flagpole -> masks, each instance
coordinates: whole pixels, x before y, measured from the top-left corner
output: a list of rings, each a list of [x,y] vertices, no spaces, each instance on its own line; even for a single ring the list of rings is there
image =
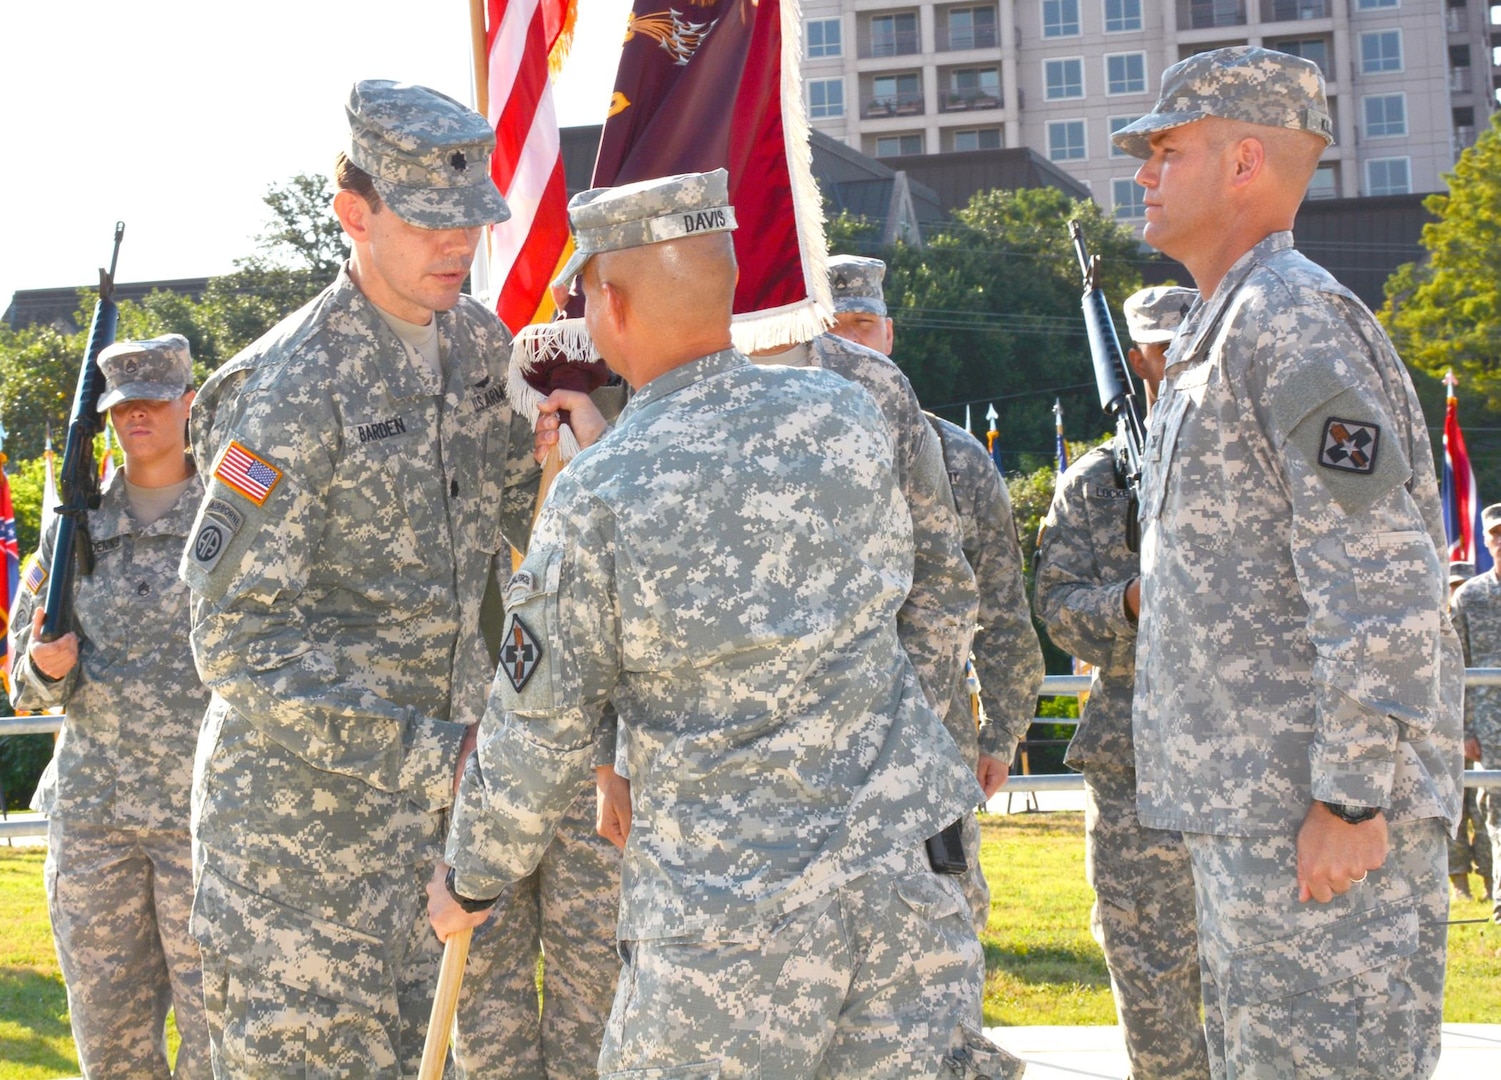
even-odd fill
[[[487,0],[469,0],[473,71],[474,75],[474,98],[477,112],[488,117],[488,48],[486,28],[486,14]]]

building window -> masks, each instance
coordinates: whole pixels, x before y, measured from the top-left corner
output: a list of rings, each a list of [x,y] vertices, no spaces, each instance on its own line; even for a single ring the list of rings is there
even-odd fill
[[[1001,131],[997,128],[974,129],[956,130],[953,134],[953,150],[958,151],[971,151],[991,149],[999,149],[1001,145]]]
[[[1080,34],[1079,0],[1042,0],[1043,26],[1043,34],[1045,38],[1076,36]]]
[[[1286,39],[1269,43],[1267,47],[1312,61],[1321,69],[1327,80],[1329,76],[1328,53],[1328,40],[1323,38],[1313,38],[1309,39]]]
[[[948,49],[955,50],[978,48],[994,48],[997,44],[996,21],[996,11],[994,7],[950,8],[947,21],[948,36]]]
[[[1126,179],[1117,178],[1112,180],[1113,216],[1118,219],[1134,219],[1144,217],[1145,208],[1144,197],[1145,189],[1135,182],[1134,178]]]
[[[1407,128],[1405,110],[1405,94],[1396,94],[1371,96],[1363,98],[1365,134],[1368,138],[1374,138],[1407,135]]]
[[[1401,31],[1396,29],[1363,33],[1360,35],[1361,57],[1361,70],[1363,74],[1372,74],[1388,72],[1398,72],[1403,71]]]
[[[1046,60],[1044,64],[1045,86],[1045,99],[1050,100],[1058,100],[1084,97],[1083,76],[1083,58],[1067,58],[1069,59]]]
[[[1374,159],[1366,162],[1367,195],[1374,196],[1410,193],[1409,158]]]
[[[1115,132],[1133,122],[1138,117],[1130,116],[1117,116],[1108,118],[1108,133],[1113,136]],[[1132,156],[1116,147],[1113,141],[1106,139],[1109,143],[1109,156],[1117,158],[1126,158]]]
[[[1127,53],[1125,54],[1106,54],[1105,59],[1107,95],[1142,93],[1146,92],[1146,59],[1144,53]]]
[[[1318,165],[1304,198],[1313,199],[1322,199],[1338,197],[1337,175],[1336,168],[1333,163]]]
[[[814,19],[807,22],[806,39],[806,50],[808,59],[834,58],[842,56],[842,28],[841,19],[837,18]]]
[[[1143,26],[1141,0],[1104,0],[1104,28],[1107,33],[1141,30]]]
[[[1067,120],[1047,123],[1048,158],[1053,161],[1063,161],[1082,160],[1086,159],[1085,124],[1084,120]]]
[[[843,92],[844,86],[842,78],[812,79],[808,84],[808,104],[810,118],[815,119],[842,117],[845,113]]]
[[[1358,10],[1372,10],[1386,8],[1395,8],[1399,6],[1399,0],[1357,0],[1356,6]]]
[[[913,54],[919,52],[917,17],[915,12],[871,16],[870,24],[871,32],[871,55],[878,57]]]
[[[881,136],[877,137],[875,145],[875,157],[883,157],[919,154],[923,152],[922,135],[916,133],[908,134]]]

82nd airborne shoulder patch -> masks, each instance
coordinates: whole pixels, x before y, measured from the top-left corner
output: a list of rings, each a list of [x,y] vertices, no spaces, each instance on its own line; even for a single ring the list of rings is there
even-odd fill
[[[518,695],[538,668],[542,655],[542,647],[536,637],[521,619],[513,613],[510,617],[504,632],[500,650],[500,667]]]
[[[1354,421],[1331,417],[1325,421],[1318,459],[1318,465],[1342,472],[1367,475],[1374,471],[1380,436],[1380,426],[1367,421]]]

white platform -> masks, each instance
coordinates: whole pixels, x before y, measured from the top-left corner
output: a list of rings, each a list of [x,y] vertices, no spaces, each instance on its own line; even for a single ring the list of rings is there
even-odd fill
[[[1026,1080],[1125,1080],[1129,1067],[1119,1026],[1034,1026],[985,1029],[985,1034],[1011,1053],[1027,1060]],[[1443,1051],[1434,1080],[1473,1080],[1501,1076],[1501,1023],[1493,1024],[1444,1024],[1443,1029]]]

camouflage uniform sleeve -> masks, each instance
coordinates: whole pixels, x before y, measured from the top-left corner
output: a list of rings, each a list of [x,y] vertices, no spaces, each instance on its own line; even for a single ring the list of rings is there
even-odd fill
[[[1453,596],[1450,614],[1452,623],[1461,644],[1465,667],[1473,666],[1467,610],[1468,597],[1465,588],[1461,587]],[[1464,695],[1463,716],[1463,739],[1478,738],[1475,722],[1474,695],[1467,691]]]
[[[1107,667],[1120,643],[1135,639],[1136,627],[1125,614],[1124,595],[1130,579],[1109,580],[1097,557],[1085,493],[1091,478],[1085,468],[1070,469],[1056,491],[1044,524],[1037,557],[1035,594],[1036,612],[1054,643],[1071,654],[1098,667]]]
[[[532,548],[505,588],[507,613],[500,664],[480,728],[477,749],[466,765],[448,836],[445,860],[456,869],[455,884],[460,894],[478,898],[493,896],[534,869],[599,754],[601,713],[620,673],[621,626],[616,607],[614,519],[610,511],[564,474],[559,477],[536,527]]]
[[[204,477],[206,493],[191,534],[196,539],[214,521],[229,536],[217,558],[207,565],[192,557],[196,540],[189,543],[180,571],[193,593],[192,647],[202,682],[258,730],[315,768],[356,778],[381,791],[404,792],[420,807],[434,811],[451,803],[453,771],[464,730],[463,724],[436,720],[390,702],[341,671],[332,652],[311,633],[300,601],[326,530],[339,427],[326,401],[283,407],[278,402],[245,404],[255,394],[241,394],[233,406],[202,426],[195,424],[195,453],[210,466]],[[233,442],[262,456],[279,474],[271,491],[259,506],[215,476],[220,457]]]
[[[1396,400],[1382,382],[1372,350],[1380,348],[1378,332],[1361,312],[1331,298],[1325,304],[1287,304],[1297,319],[1271,317],[1259,333],[1251,366],[1251,397],[1280,462],[1292,511],[1290,543],[1297,588],[1306,602],[1308,634],[1315,653],[1313,669],[1316,709],[1310,760],[1313,799],[1363,806],[1390,806],[1398,740],[1426,738],[1439,719],[1439,673],[1430,658],[1440,657],[1445,586],[1439,556],[1417,504],[1407,488],[1415,462],[1409,437],[1425,423],[1414,399]]]
[[[42,539],[38,551],[26,565],[16,602],[10,614],[9,639],[10,674],[10,702],[16,710],[35,711],[66,705],[76,684],[80,665],[76,664],[62,679],[54,681],[44,677],[31,663],[28,653],[32,622],[36,609],[45,605],[47,581],[40,582],[35,592],[24,583],[34,563],[44,568],[51,568],[56,529],[55,521]],[[72,632],[79,632],[75,623]]]
[[[1009,495],[998,469],[980,469],[975,490],[975,521],[979,527],[972,563],[979,595],[978,624],[971,649],[986,717],[978,735],[981,752],[1008,762],[1035,716],[1037,695],[1045,672],[1042,652],[1030,615],[1022,569],[1022,557]]]
[[[962,535],[938,439],[912,397],[910,422],[916,426],[912,461],[900,479],[911,517],[915,552],[912,589],[898,614],[898,636],[918,675],[928,701],[940,715],[945,715],[953,688],[961,683],[972,639],[978,603],[974,575],[963,554]]]

